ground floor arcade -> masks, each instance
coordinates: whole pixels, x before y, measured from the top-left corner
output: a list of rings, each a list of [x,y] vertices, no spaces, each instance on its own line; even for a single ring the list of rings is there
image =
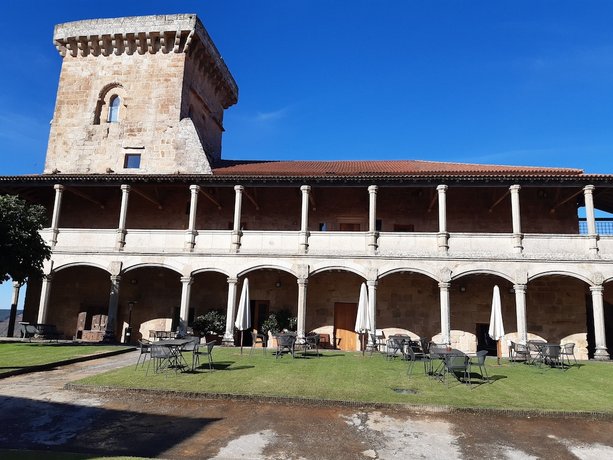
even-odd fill
[[[495,269],[497,264],[471,262],[446,264],[430,262],[396,261],[373,265],[372,261],[365,261],[363,266],[354,260],[316,261],[309,265],[243,258],[239,267],[236,259],[206,260],[198,269],[193,262],[187,265],[129,257],[120,262],[98,258],[95,263],[85,262],[74,256],[56,258],[48,268],[45,278],[28,286],[24,316],[25,321],[55,324],[64,336],[71,337],[75,334],[79,312],[87,312],[89,317],[99,314],[108,315],[107,337],[134,342],[146,334],[143,324],[156,320],[167,320],[164,327],[186,329],[194,318],[211,310],[222,310],[226,315],[226,328],[223,338],[224,343],[233,344],[237,335],[233,324],[237,302],[244,279],[249,279],[253,327],[259,330],[269,314],[284,311],[296,318],[298,335],[314,331],[327,335],[330,346],[348,350],[358,349],[360,344],[353,328],[361,283],[367,283],[369,295],[369,310],[374,328],[390,333],[398,330],[470,351],[493,347],[487,335],[494,284],[500,288],[506,334],[502,349],[506,352],[505,342],[540,338],[554,342],[575,342],[577,358],[608,358],[607,338],[613,338],[613,279],[598,273],[594,275],[578,266],[571,270],[550,264],[524,266],[523,272],[512,266],[506,271]],[[128,327],[133,332],[126,337]]]

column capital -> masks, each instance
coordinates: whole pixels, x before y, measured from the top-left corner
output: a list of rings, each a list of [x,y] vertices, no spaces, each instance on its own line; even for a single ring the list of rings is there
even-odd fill
[[[131,186],[127,184],[122,184],[120,187],[123,192],[129,192],[131,188]]]
[[[513,287],[514,291],[517,292],[521,292],[525,293],[527,289],[527,285],[525,284],[514,284]]]
[[[244,190],[244,186],[240,185],[235,185],[234,188],[235,192],[242,192]]]
[[[509,186],[509,190],[513,193],[519,192],[520,188],[521,190],[521,185],[517,184],[516,184]]]
[[[446,191],[448,188],[448,186],[443,184],[436,186],[436,190],[440,193],[441,192],[446,192]]]
[[[13,288],[19,288],[23,285],[22,284],[16,281],[13,281],[12,284]]]
[[[584,194],[591,194],[595,190],[595,186],[593,185],[586,185],[583,189]]]
[[[303,193],[307,193],[310,192],[311,188],[311,186],[307,185],[302,185],[300,188],[300,189]]]
[[[372,194],[375,193],[377,193],[378,189],[378,186],[376,185],[370,185],[368,188],[368,192]]]
[[[378,280],[376,280],[370,279],[366,281],[366,283],[369,288],[373,288],[376,289],[378,285]]]
[[[59,192],[62,192],[65,188],[65,186],[61,184],[55,184],[54,187],[55,190]]]
[[[121,276],[119,275],[112,275],[111,274],[110,279],[112,283],[117,283],[121,281]]]
[[[303,286],[308,284],[308,277],[298,277],[297,279],[297,283],[299,286]]]
[[[234,277],[228,277],[227,279],[227,283],[230,284],[235,284],[235,286],[238,282],[238,278]]]
[[[590,286],[589,288],[592,293],[598,293],[602,294],[604,291],[604,286],[602,285],[596,285],[594,286]]]
[[[438,285],[439,289],[443,290],[447,290],[450,288],[451,284],[450,282],[439,282]]]
[[[42,278],[43,283],[44,282],[51,283],[53,279],[54,275],[53,273],[48,273],[50,274],[44,274]]]
[[[185,276],[187,277],[181,277],[180,279],[181,283],[186,284],[192,284],[193,280],[193,277],[189,276]]]
[[[191,184],[189,188],[192,193],[196,193],[200,191],[200,186],[193,184],[192,186]]]

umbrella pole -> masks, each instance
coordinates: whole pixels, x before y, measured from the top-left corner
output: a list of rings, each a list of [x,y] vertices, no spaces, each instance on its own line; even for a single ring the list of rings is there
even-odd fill
[[[243,343],[244,331],[241,331],[241,339],[240,352],[242,356],[243,353]]]
[[[501,343],[500,338],[497,342],[497,362],[498,366],[500,366],[501,354]]]
[[[364,334],[362,333],[360,333],[361,343],[362,349],[362,353],[364,357],[365,354],[365,349],[364,338]]]

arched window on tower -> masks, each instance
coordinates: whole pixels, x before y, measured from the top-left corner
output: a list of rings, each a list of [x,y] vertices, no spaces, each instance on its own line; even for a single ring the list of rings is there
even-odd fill
[[[115,123],[119,121],[119,112],[121,101],[120,97],[116,95],[111,98],[109,108],[108,117],[107,121],[110,123]]]

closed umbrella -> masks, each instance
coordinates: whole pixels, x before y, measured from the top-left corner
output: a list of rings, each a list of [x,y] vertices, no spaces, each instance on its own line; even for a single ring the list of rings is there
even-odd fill
[[[497,354],[498,364],[500,364],[501,352],[500,341],[505,335],[502,316],[500,292],[499,288],[496,284],[493,289],[492,305],[490,319],[488,334],[493,340],[497,341]]]
[[[368,294],[366,284],[362,283],[360,290],[357,313],[356,317],[356,321],[354,331],[360,334],[367,331],[371,330],[372,326],[370,320],[370,316],[368,310]],[[362,350],[364,355],[364,347],[362,343]]]
[[[250,306],[249,283],[246,277],[243,284],[238,306],[235,324],[236,328],[241,331],[241,355],[243,351],[243,331],[251,327]]]

